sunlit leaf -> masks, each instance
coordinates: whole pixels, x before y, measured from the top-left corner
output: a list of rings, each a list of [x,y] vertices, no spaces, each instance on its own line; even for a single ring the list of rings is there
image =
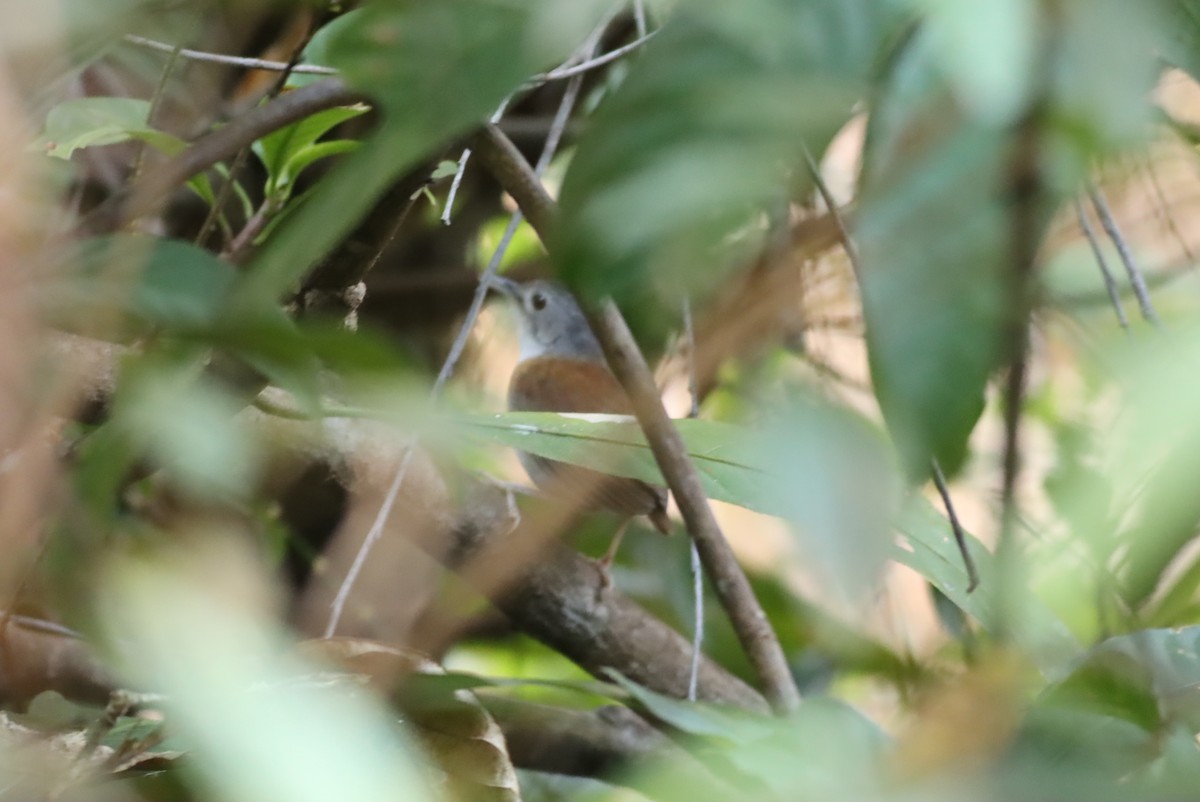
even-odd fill
[[[303,169],[321,158],[351,151],[356,143],[349,141],[325,142],[318,144],[318,140],[338,125],[365,113],[369,109],[361,103],[353,106],[332,108],[318,112],[296,123],[273,132],[255,143],[255,149],[267,170],[268,195],[281,190],[288,190]]]
[[[662,485],[664,481],[641,430],[632,418],[601,415],[576,416],[547,413],[516,412],[490,416],[469,416],[462,419],[469,432],[487,440],[560,461],[594,467],[609,473],[636,478]],[[700,420],[681,420],[676,423],[710,497],[772,514],[782,514],[786,506],[763,487],[764,470],[755,463],[755,454],[747,448],[746,431],[732,425]]]

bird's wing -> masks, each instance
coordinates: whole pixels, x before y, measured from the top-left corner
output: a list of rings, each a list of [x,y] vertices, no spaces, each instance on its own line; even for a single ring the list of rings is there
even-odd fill
[[[632,414],[632,406],[624,390],[607,367],[596,362],[558,357],[538,357],[523,361],[514,370],[509,387],[509,405],[512,410],[583,413]]]
[[[590,361],[553,357],[539,357],[523,361],[514,371],[509,387],[509,407],[514,410],[578,413],[634,414],[626,392],[606,366]],[[553,476],[569,485],[587,489],[587,494],[595,503],[621,513],[634,515],[647,513],[659,531],[669,532],[666,515],[667,490],[633,479],[600,475],[585,468],[567,465],[527,454],[522,460],[537,483],[541,484]]]

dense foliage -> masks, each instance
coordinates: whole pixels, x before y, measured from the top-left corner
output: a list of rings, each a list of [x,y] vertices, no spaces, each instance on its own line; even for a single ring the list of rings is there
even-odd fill
[[[58,12],[12,1],[0,26],[0,434],[0,796],[151,799],[826,799],[1189,798],[1200,780],[1199,380],[1194,202],[1200,129],[1200,4],[1191,0],[776,0],[260,2],[256,0],[65,0]],[[642,421],[499,410],[515,351],[511,316],[486,300],[489,276],[560,279],[595,317],[616,301],[656,371],[691,463],[775,636],[748,636],[726,583],[707,582],[697,606],[690,566],[721,560],[682,533],[663,540],[636,521],[608,586],[577,552],[600,553],[619,520],[567,513],[520,487],[511,449],[680,488],[654,426]],[[774,648],[803,699],[796,711],[761,662]],[[699,618],[704,659],[691,666],[694,621]]]

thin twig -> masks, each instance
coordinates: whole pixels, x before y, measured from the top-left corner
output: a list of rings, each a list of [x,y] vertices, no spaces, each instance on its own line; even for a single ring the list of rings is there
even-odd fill
[[[456,171],[448,191],[440,220],[448,227],[451,223],[453,205],[466,170],[472,151],[470,147],[465,147],[462,152],[458,161]]]
[[[451,224],[451,219],[453,204],[466,171],[466,167],[472,153],[471,147],[466,147],[463,151],[458,162],[456,172],[454,176],[445,201],[441,220],[447,226]],[[511,96],[504,99],[489,119],[489,123],[493,125],[498,124],[511,100]]]
[[[1162,186],[1153,161],[1146,156],[1143,160],[1144,167],[1157,201],[1161,218],[1178,243],[1189,264],[1194,268],[1196,263],[1196,257],[1186,239],[1183,235],[1171,210],[1171,205]]]
[[[849,228],[836,200],[824,179],[819,166],[808,148],[807,144],[803,144],[803,151],[811,177],[829,212],[835,224],[848,258],[856,275],[861,276],[861,265],[856,248],[850,234]]]
[[[0,626],[8,627],[11,623],[31,631],[60,636],[77,640],[83,640],[84,636],[77,631],[56,622],[13,613],[8,608],[4,613]]]
[[[704,584],[703,569],[697,544],[693,539],[690,543],[690,568],[693,585],[693,627],[692,650],[687,697],[689,701],[695,701],[697,697],[697,685],[704,633]],[[685,297],[682,306],[685,345],[686,349],[687,379],[690,403],[688,418],[698,418],[700,413],[700,400],[695,363],[695,333],[690,299]]]
[[[714,587],[746,653],[763,683],[763,689],[776,712],[787,715],[799,707],[800,695],[779,641],[714,516],[696,469],[687,452],[687,448],[664,408],[652,375],[620,312],[610,298],[588,314],[610,367],[630,396],[635,413],[659,466],[678,505]]]
[[[633,7],[634,17],[636,29],[639,38],[645,37],[647,32],[647,22],[644,4],[643,0],[634,0]]]
[[[947,483],[939,463],[936,458],[932,460],[932,473],[935,485],[941,497],[949,519],[957,545],[963,558],[968,578],[967,593],[971,593],[979,584],[979,578],[976,566],[967,545],[965,533],[958,518]]]
[[[246,253],[252,246],[256,237],[263,231],[275,210],[273,201],[269,198],[264,200],[222,254],[222,258],[234,264],[240,263]]]
[[[1102,276],[1105,288],[1116,314],[1120,327],[1129,332],[1129,321],[1121,297],[1121,293],[1104,255],[1095,231],[1088,218],[1081,200],[1077,197],[1075,201],[1076,213],[1080,228],[1088,241]]]
[[[168,83],[181,52],[182,48],[176,47],[171,50],[169,58],[163,68],[151,99],[150,106],[147,113],[146,124],[148,128],[155,128]],[[139,144],[130,175],[132,180],[137,180],[140,175],[149,143],[143,140]]]
[[[1132,253],[1113,216],[1103,193],[1093,184],[1089,184],[1087,192],[1105,231],[1115,246],[1128,274],[1142,317],[1153,326],[1161,328],[1162,324],[1153,307],[1144,276],[1133,257]]]
[[[325,637],[332,637],[336,632],[347,599],[369,554],[381,536],[404,481],[414,450],[414,442],[405,444],[406,452],[381,506],[334,598],[325,630]],[[432,398],[436,399],[451,376],[464,350],[490,288],[490,284],[522,219],[520,210],[513,213],[505,232],[481,278],[463,323],[439,372],[431,392]],[[553,158],[564,129],[576,102],[582,81],[574,78],[567,87],[535,169],[535,180],[543,173]]]
[[[641,47],[656,35],[658,31],[653,31],[625,45],[576,65],[560,67],[543,74],[535,75],[527,82],[526,86],[535,86],[549,82],[577,76],[616,60]]]
[[[339,72],[334,68],[315,65],[303,65],[297,64],[290,67],[288,63],[254,58],[240,57],[182,48],[166,43],[127,33],[124,37],[125,42],[165,53],[177,52],[182,57],[192,61],[214,63],[266,71],[287,72],[302,74],[327,75],[335,75]]]
[[[196,245],[202,245],[221,214],[222,209],[230,193],[237,184],[238,176],[249,159],[251,146],[248,142],[237,153],[216,193],[211,208],[194,241]],[[277,98],[286,86],[294,70],[317,29],[317,25],[314,20],[309,19],[303,36],[293,49],[285,68],[277,77],[266,95],[267,102]],[[253,217],[244,224],[243,229],[253,226],[265,224],[265,219],[257,220]]]
[[[324,631],[324,638],[331,638],[335,635],[349,595],[373,547],[382,535],[384,524],[390,515],[397,499],[415,452],[414,444],[409,442],[404,445],[404,455],[377,514],[346,575],[340,585],[331,605],[329,618]]]

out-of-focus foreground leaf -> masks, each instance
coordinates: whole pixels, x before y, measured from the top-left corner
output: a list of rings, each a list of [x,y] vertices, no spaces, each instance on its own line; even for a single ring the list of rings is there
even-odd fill
[[[761,243],[763,217],[787,201],[795,185],[807,185],[803,147],[819,155],[836,132],[850,117],[853,104],[864,95],[871,67],[897,18],[890,4],[848,0],[755,0],[734,5],[705,0],[679,6],[594,116],[566,175],[561,195],[562,219],[555,253],[562,275],[585,297],[610,294],[635,301],[653,293],[669,309],[689,286],[702,294],[717,285],[729,264]],[[639,303],[628,307],[635,320]]]
[[[990,375],[1012,357],[1026,309],[1035,298],[1032,264],[1046,225],[1064,195],[1077,189],[1091,159],[1107,148],[1127,144],[1141,135],[1153,73],[1147,10],[1105,0],[1095,3],[1072,0],[1052,15],[1043,10],[999,17],[1011,30],[990,32],[975,69],[982,70],[988,61],[1031,59],[1037,79],[1027,87],[1021,69],[964,83],[958,51],[939,39],[943,27],[968,26],[970,34],[987,22],[987,15],[962,14],[943,4],[930,4],[930,24],[916,33],[894,61],[872,114],[864,155],[863,204],[856,231],[862,258],[861,284],[873,384],[908,471],[915,478],[927,476],[930,458],[937,458],[948,473],[956,472],[966,456],[967,440],[983,409],[983,393]],[[966,86],[991,86],[996,98],[962,96]],[[1105,63],[1115,37],[1129,40],[1115,63]]]
[[[985,588],[967,594],[967,576],[948,521],[919,495],[894,511],[884,497],[847,498],[840,488],[853,487],[866,475],[862,461],[829,457],[834,445],[854,447],[854,426],[827,431],[828,441],[792,439],[777,427],[756,431],[739,426],[696,419],[675,421],[710,497],[814,527],[807,535],[817,548],[844,549],[846,561],[858,560],[859,580],[876,570],[879,562],[890,557],[911,566],[990,632],[1008,628],[1044,672],[1057,673],[1078,651],[1078,644],[1053,613],[1031,596],[1021,599],[1017,621],[999,621],[991,554],[973,537],[968,540]],[[656,483],[664,483],[648,445],[636,423],[605,416],[579,416],[550,413],[507,413],[503,415],[462,417],[463,424],[481,438],[545,457]],[[795,451],[810,446],[813,469],[795,474],[778,470],[778,459],[799,458]],[[893,523],[911,544],[911,550],[893,549],[888,531]],[[879,530],[852,531],[850,525],[861,515],[868,515]],[[886,493],[890,485],[885,472],[880,479],[865,483],[877,493]],[[836,426],[840,415],[815,415],[818,428]],[[841,510],[842,518],[819,523],[825,510]],[[851,570],[824,554],[823,568]],[[878,506],[873,512],[845,512],[846,506]],[[828,538],[842,538],[842,542],[821,543]],[[885,460],[881,449],[874,458]]]
[[[456,2],[404,4],[380,3],[363,7],[336,27],[325,43],[330,61],[347,83],[373,96],[384,114],[379,128],[323,180],[323,185],[273,235],[252,262],[239,298],[264,295],[273,298],[287,291],[354,226],[389,185],[420,159],[434,156],[446,140],[470,126],[482,122],[521,81],[567,55],[582,40],[597,17],[599,2],[577,3],[567,10],[552,2],[513,4],[474,0]]]
[[[374,709],[359,696],[304,679],[316,676],[316,668],[283,654],[283,635],[268,623],[248,557],[239,550],[213,546],[222,539],[212,536],[206,549],[167,559],[121,559],[104,571],[99,600],[111,647],[118,654],[122,672],[140,687],[166,694],[165,709],[171,726],[193,749],[198,759],[189,766],[215,798],[235,800],[283,799],[318,802],[332,800],[437,799],[417,766],[412,748],[380,709]]]
[[[1003,609],[998,603],[998,579],[993,556],[977,539],[967,533],[966,541],[980,575],[980,584],[974,591],[968,592],[968,577],[949,522],[923,496],[915,495],[908,500],[896,521],[897,528],[907,539],[910,549],[896,549],[892,557],[914,569],[958,607],[980,623],[989,632],[1007,631],[1021,649],[1046,676],[1053,677],[1061,676],[1069,661],[1078,654],[1080,646],[1065,625],[1039,600],[1027,592],[1016,594]],[[1011,619],[1001,620],[1002,609]]]
[[[185,148],[185,143],[176,137],[150,127],[147,121],[150,110],[150,101],[121,97],[91,97],[65,101],[48,112],[42,144],[49,155],[68,160],[77,149],[118,143],[140,138],[171,155]]]

